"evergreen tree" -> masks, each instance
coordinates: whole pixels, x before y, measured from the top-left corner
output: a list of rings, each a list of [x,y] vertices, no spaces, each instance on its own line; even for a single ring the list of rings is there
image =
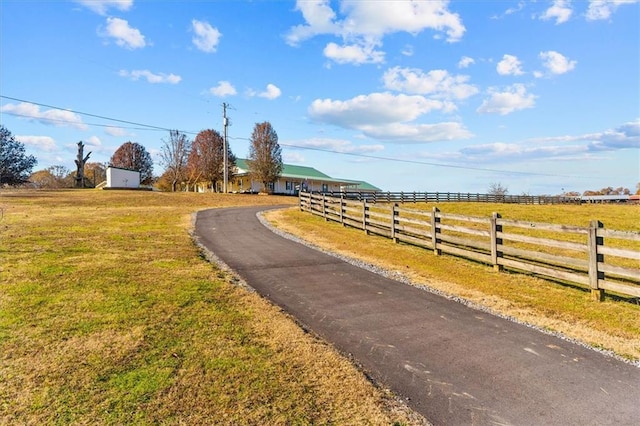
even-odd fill
[[[36,157],[30,155],[26,155],[24,145],[15,139],[9,130],[0,125],[0,185],[18,185],[27,182],[33,168],[37,163]]]

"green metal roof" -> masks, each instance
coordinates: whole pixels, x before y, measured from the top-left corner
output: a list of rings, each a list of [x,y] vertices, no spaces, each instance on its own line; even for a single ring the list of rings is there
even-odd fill
[[[281,175],[281,177],[293,179],[308,180],[317,180],[325,182],[330,182],[350,185],[354,185],[356,190],[371,191],[381,191],[381,189],[363,181],[359,181],[344,179],[333,178],[326,174],[321,172],[314,168],[310,167],[287,164],[283,163],[283,169]],[[236,165],[241,173],[248,172],[249,168],[246,159],[237,158],[236,161]]]
[[[281,175],[283,177],[306,179],[317,179],[321,180],[334,181],[334,179],[327,175],[311,167],[292,165],[283,163],[283,167]],[[238,158],[236,161],[236,166],[243,171],[247,172],[249,168],[247,164],[247,160]]]
[[[351,185],[356,185],[356,190],[371,191],[381,192],[382,190],[379,188],[367,182],[363,181],[357,181],[344,179],[341,181]]]

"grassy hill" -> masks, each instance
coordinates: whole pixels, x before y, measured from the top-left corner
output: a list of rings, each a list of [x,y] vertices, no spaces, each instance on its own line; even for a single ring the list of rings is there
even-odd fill
[[[257,295],[233,285],[233,277],[207,262],[189,237],[193,212],[201,209],[241,205],[293,203],[297,199],[260,196],[85,190],[77,191],[0,191],[0,416],[0,424],[155,424],[375,424],[410,423],[415,419],[387,393],[373,386],[352,364],[326,344],[303,332],[291,319]]]

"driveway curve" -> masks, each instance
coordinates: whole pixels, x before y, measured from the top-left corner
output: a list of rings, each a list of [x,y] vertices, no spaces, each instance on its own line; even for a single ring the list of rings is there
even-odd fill
[[[371,377],[407,401],[408,405],[436,425],[568,425],[640,425],[640,368],[571,342],[469,307],[435,294],[389,279],[277,235],[261,224],[255,215],[266,207],[205,210],[197,214],[195,232],[199,242],[212,252],[260,294],[278,305],[342,352],[352,355]]]

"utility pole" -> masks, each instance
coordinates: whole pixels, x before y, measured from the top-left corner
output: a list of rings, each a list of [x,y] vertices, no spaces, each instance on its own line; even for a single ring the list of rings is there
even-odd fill
[[[228,135],[227,131],[228,125],[228,119],[226,114],[226,110],[228,106],[226,103],[223,103],[223,126],[224,130],[223,147],[223,193],[227,194],[228,188]]]

